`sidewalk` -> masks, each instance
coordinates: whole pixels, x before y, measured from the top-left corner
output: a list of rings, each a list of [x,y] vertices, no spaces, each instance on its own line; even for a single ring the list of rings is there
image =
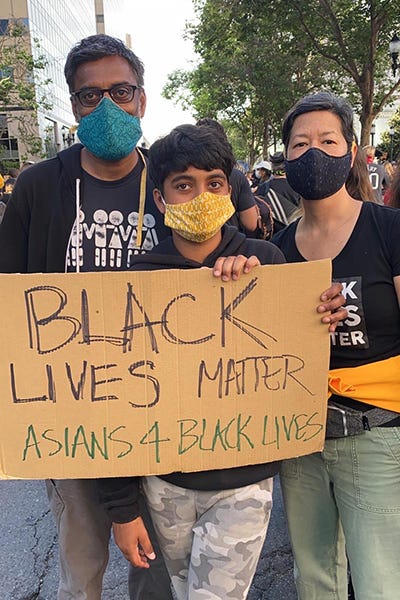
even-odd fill
[[[0,564],[1,600],[56,600],[58,573],[57,560],[57,544],[54,524],[47,505],[47,499],[43,482],[33,481],[0,481],[0,509],[2,517],[2,525],[0,529]],[[293,584],[291,558],[280,494],[279,482],[276,482],[274,497],[275,503],[267,537],[253,584],[247,600],[296,600],[296,595]],[[104,581],[103,600],[129,600],[127,589],[128,564],[112,542],[109,564]]]

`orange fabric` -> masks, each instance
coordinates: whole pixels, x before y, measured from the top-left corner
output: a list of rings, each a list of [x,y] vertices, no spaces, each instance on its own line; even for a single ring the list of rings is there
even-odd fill
[[[400,356],[396,356],[388,359],[356,367],[350,368],[336,369],[329,371],[328,382],[329,395],[335,394],[369,404],[373,406],[400,413]]]

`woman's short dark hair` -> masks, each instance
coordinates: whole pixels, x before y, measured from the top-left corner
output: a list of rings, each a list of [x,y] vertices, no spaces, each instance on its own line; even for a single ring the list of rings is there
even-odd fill
[[[354,129],[354,112],[352,106],[345,99],[335,95],[328,91],[322,91],[302,97],[288,112],[285,117],[282,128],[282,139],[285,149],[287,149],[290,139],[291,132],[296,118],[303,114],[316,111],[327,111],[333,113],[339,118],[343,135],[347,143],[349,152],[356,139],[356,135]],[[362,154],[359,149],[346,183],[346,188],[353,198],[361,200],[373,200],[373,194],[368,175],[366,164],[362,160]]]
[[[200,126],[188,124],[184,124],[175,128],[166,136],[155,141],[149,149],[149,174],[158,189],[162,190],[165,179],[172,173],[178,173],[186,171],[190,166],[207,171],[215,169],[221,169],[229,180],[235,161],[231,146],[227,139],[215,132],[215,128],[204,125]]]
[[[144,66],[140,59],[119,39],[103,34],[97,34],[85,38],[78,42],[70,51],[67,57],[64,69],[64,75],[70,91],[74,91],[74,80],[78,67],[84,63],[98,60],[110,56],[119,56],[123,58],[127,61],[136,77],[138,84],[141,88],[144,84]]]
[[[300,99],[288,112],[285,117],[282,129],[282,140],[286,149],[288,146],[291,132],[295,119],[300,115],[315,111],[328,111],[333,113],[340,119],[342,127],[342,132],[348,144],[349,150],[352,143],[355,139],[354,124],[354,114],[353,109],[349,103],[344,99],[335,95],[328,91],[322,91],[317,93],[308,95]]]

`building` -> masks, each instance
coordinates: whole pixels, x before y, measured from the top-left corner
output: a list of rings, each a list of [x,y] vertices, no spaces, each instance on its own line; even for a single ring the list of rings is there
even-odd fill
[[[51,156],[61,149],[71,144],[75,139],[75,122],[70,106],[69,93],[64,77],[63,70],[66,56],[71,47],[80,39],[98,32],[104,32],[122,39],[130,46],[130,38],[124,30],[127,20],[129,0],[48,0],[0,0],[0,52],[1,50],[1,36],[5,36],[8,26],[16,23],[24,27],[23,44],[35,60],[45,56],[45,68],[35,72],[33,84],[39,107],[37,111],[18,110],[22,107],[2,103],[0,98],[0,164],[12,160],[19,162],[29,159],[37,160],[43,156]],[[0,74],[0,82],[5,77],[20,77],[28,79],[30,74],[16,74],[12,64],[5,69],[4,64]],[[30,135],[42,139],[42,153],[34,151],[27,142]],[[30,118],[29,133],[21,128],[21,122]]]

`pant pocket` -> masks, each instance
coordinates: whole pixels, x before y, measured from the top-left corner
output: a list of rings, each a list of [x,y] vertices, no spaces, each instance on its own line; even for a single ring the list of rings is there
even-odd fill
[[[292,459],[287,459],[283,460],[281,465],[280,472],[280,477],[283,478],[298,479],[300,474],[300,468],[298,458],[294,458]]]
[[[362,509],[372,512],[384,514],[400,514],[400,428],[390,428],[378,427],[353,438],[353,476],[357,506]]]

